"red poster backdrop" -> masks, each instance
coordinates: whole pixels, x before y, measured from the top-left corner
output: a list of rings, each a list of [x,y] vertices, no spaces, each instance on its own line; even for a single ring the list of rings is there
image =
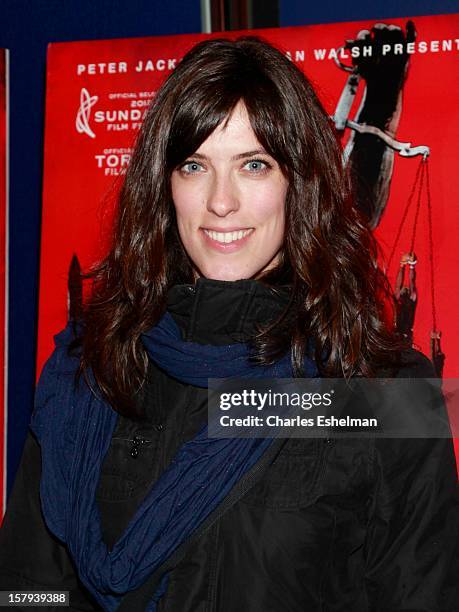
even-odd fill
[[[1,48],[0,53],[0,496],[0,522],[6,508],[6,447],[7,425],[6,390],[6,350],[7,326],[6,296],[7,286],[6,278],[7,262],[7,197],[8,193],[7,184],[8,140],[8,108],[7,104],[8,96],[8,52]]]
[[[188,49],[200,39],[221,36],[216,35],[191,35],[53,44],[49,46],[47,91],[38,356],[38,371],[52,348],[52,336],[65,325],[67,318],[69,277],[71,284],[79,265],[85,269],[102,254],[117,184],[129,160],[130,151],[145,109],[161,83]],[[459,45],[459,15],[413,17],[418,36],[410,47],[410,64],[396,136],[399,141],[430,147],[430,188],[433,224],[430,232],[425,191],[419,203],[416,238],[418,300],[414,330],[414,345],[429,355],[432,324],[432,268],[434,272],[435,301],[438,327],[442,332],[442,346],[446,359],[443,375],[450,378],[459,376],[458,318],[459,292],[455,285],[455,274],[459,263],[455,228],[459,227],[458,184],[453,178],[457,158],[456,147],[459,140],[459,112],[455,103],[459,95],[458,49]],[[254,31],[280,48],[312,79],[328,112],[333,115],[349,74],[338,67],[337,60],[349,65],[350,52],[337,50],[363,30],[373,28],[375,21],[358,22]],[[409,214],[404,213],[419,165],[419,157],[403,157],[396,154],[388,203],[375,231],[388,261],[397,235],[398,240],[388,275],[394,281],[402,252],[410,250],[417,199]],[[354,116],[364,90],[360,86],[350,116]],[[396,58],[398,49],[390,44],[385,53]],[[392,19],[389,23],[405,27],[407,19]],[[345,130],[344,143],[350,136],[352,130]],[[223,35],[234,37],[242,33],[233,33]]]

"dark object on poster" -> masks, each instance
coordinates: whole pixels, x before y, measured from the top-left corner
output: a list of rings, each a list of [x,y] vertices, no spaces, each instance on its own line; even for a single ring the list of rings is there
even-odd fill
[[[81,267],[77,255],[74,254],[71,261],[68,274],[68,320],[75,321],[81,319],[83,304],[83,295],[81,271]]]

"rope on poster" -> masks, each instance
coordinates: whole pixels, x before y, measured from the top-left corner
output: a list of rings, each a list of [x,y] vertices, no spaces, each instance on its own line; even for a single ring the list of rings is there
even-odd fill
[[[428,236],[428,254],[430,273],[430,287],[432,326],[430,334],[430,348],[431,358],[437,377],[442,378],[445,356],[441,348],[441,332],[437,327],[437,320],[435,286],[434,250],[431,195],[428,157],[427,153],[422,158],[417,168],[415,178],[396,235],[388,260],[387,269],[389,270],[394,257],[397,246],[415,195],[416,201],[409,250],[402,255],[396,280],[394,294],[397,302],[396,327],[412,344],[414,318],[417,301],[416,278],[415,267],[417,263],[417,258],[415,254],[415,246],[423,192],[426,196]],[[405,270],[408,265],[409,275],[408,284],[405,284]]]

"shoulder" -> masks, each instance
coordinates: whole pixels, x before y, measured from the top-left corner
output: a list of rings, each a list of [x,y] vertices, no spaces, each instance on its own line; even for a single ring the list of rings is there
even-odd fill
[[[379,438],[374,441],[376,452],[386,465],[396,466],[402,471],[411,470],[410,466],[426,465],[441,456],[445,466],[454,466],[454,455],[447,409],[442,391],[442,380],[437,377],[432,363],[428,357],[418,350],[412,348],[403,350],[400,356],[400,360],[392,378],[405,380],[394,381],[389,387],[388,397],[393,399],[392,406],[395,411],[400,430],[406,432],[406,436],[398,435],[393,437]],[[419,379],[411,381],[407,379]],[[449,469],[455,473],[455,469]],[[413,472],[412,477],[416,477]]]
[[[58,333],[54,337],[54,349],[51,355],[45,364],[43,371],[50,370],[65,373],[75,373],[79,365],[80,361],[81,348],[80,347],[83,334],[83,328],[80,323],[69,321],[65,327]]]
[[[391,400],[391,405],[397,408],[397,418],[402,419],[402,414],[408,423],[408,416],[412,418],[413,423],[424,424],[426,437],[435,437],[434,429],[429,433],[428,425],[434,427],[435,423],[431,422],[432,418],[442,415],[446,416],[444,400],[442,393],[442,380],[436,375],[433,364],[425,354],[413,348],[409,348],[401,352],[399,363],[392,376],[393,380],[386,388],[387,397]],[[414,437],[424,437],[419,434],[423,429],[417,429],[414,425],[408,429]],[[441,426],[440,421],[436,425]],[[400,429],[404,429],[400,423]]]
[[[401,352],[399,365],[396,369],[395,376],[397,378],[435,378],[436,376],[433,365],[429,358],[420,351],[413,348],[409,348]]]
[[[69,322],[63,330],[54,336],[54,349],[44,365],[41,372],[35,393],[34,408],[30,427],[40,441],[43,431],[49,431],[51,421],[56,428],[56,423],[65,419],[68,414],[76,388],[75,382],[80,362],[79,350],[71,350],[79,336],[79,329],[73,322]]]
[[[414,348],[406,348],[398,353],[391,366],[380,367],[376,369],[376,378],[436,378],[434,367],[431,361],[425,354]]]

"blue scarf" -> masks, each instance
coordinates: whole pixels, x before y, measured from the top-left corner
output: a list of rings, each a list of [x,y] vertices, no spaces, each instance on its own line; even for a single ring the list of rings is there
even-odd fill
[[[207,438],[207,425],[191,440],[182,445],[169,466],[148,493],[120,538],[110,552],[103,541],[99,511],[96,502],[96,491],[103,461],[108,450],[117,421],[117,415],[103,398],[95,396],[83,380],[75,387],[75,372],[80,359],[68,354],[68,345],[74,337],[69,324],[66,329],[55,337],[56,348],[43,370],[36,392],[36,401],[31,427],[40,443],[42,456],[41,500],[46,525],[67,547],[75,563],[81,580],[104,610],[116,610],[125,593],[141,586],[205,520],[221,503],[240,479],[258,462],[274,440],[263,438]],[[283,359],[272,366],[256,367],[247,363],[248,349],[243,343],[217,347],[183,341],[172,316],[166,313],[156,327],[141,338],[152,360],[171,376],[186,383],[206,387],[208,378],[243,377],[289,377],[293,375],[289,358]],[[167,588],[168,576],[166,572],[146,610],[153,612],[157,609],[157,603]],[[315,364],[308,359],[305,363],[305,376],[318,376]]]
[[[142,336],[142,341],[152,360],[171,376],[183,382],[199,387],[207,388],[209,378],[293,378],[293,372],[291,364],[290,354],[286,354],[283,358],[272,365],[267,366],[255,365],[249,362],[250,351],[246,343],[240,343],[221,346],[207,345],[183,341],[179,329],[172,316],[166,312],[157,326],[153,328]],[[314,362],[307,359],[304,364],[306,377],[312,377],[318,375]]]

